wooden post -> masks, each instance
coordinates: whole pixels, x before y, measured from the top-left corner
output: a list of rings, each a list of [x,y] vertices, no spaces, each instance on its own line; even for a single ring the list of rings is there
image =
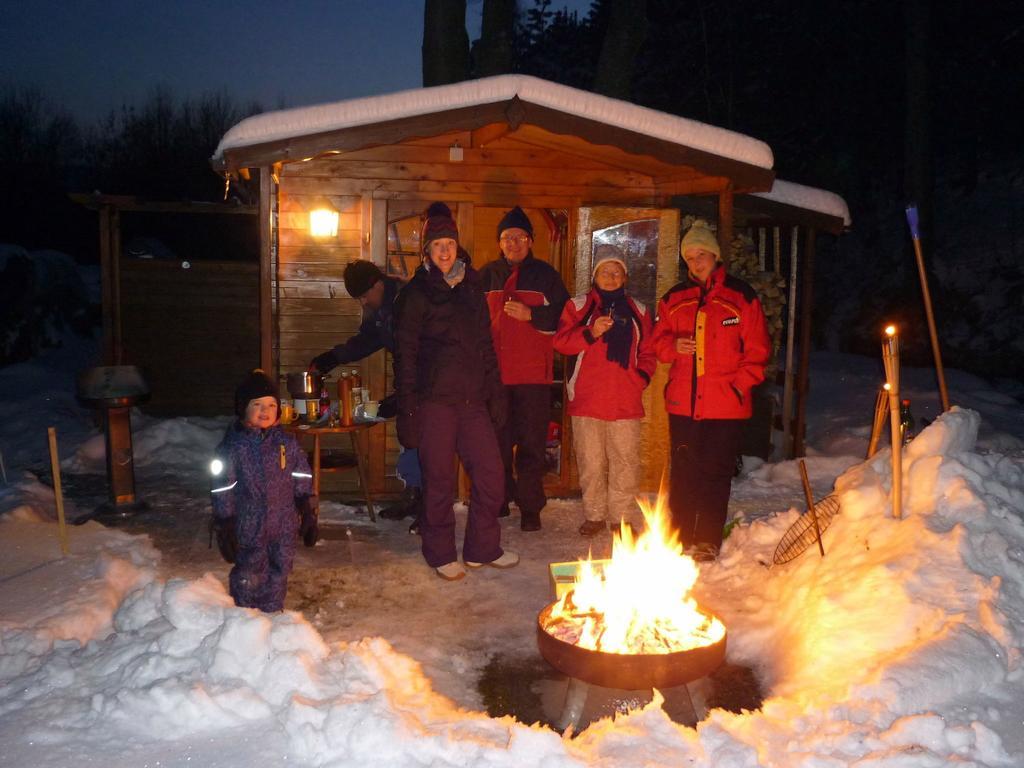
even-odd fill
[[[259,284],[258,293],[260,348],[260,366],[267,374],[276,378],[279,372],[272,371],[273,360],[272,273],[272,260],[274,229],[272,220],[273,202],[275,192],[270,166],[262,166],[260,170],[259,229]]]
[[[783,449],[785,458],[793,458],[793,404],[796,375],[793,368],[795,349],[797,283],[798,275],[798,245],[799,227],[793,226],[791,236],[788,307],[785,376],[782,411],[783,425]]]
[[[899,339],[895,326],[888,326],[885,331],[886,337],[882,343],[882,356],[887,380],[890,417],[892,453],[892,513],[894,518],[901,519],[902,509],[902,446],[899,406],[900,376],[900,351]]]
[[[888,382],[880,388],[876,398],[871,434],[870,435],[866,458],[869,459],[873,457],[876,452],[882,429],[889,410],[889,400],[888,391],[890,386]]]
[[[102,204],[99,208],[100,270],[101,282],[102,314],[103,358],[106,365],[115,365],[114,342],[114,298],[112,280],[111,233],[111,206]]]
[[[821,558],[825,556],[819,523],[813,498],[813,494],[806,469],[805,463],[801,458],[799,465],[804,492],[807,505],[808,513],[811,516]]]
[[[940,349],[934,317],[927,277],[924,265],[920,236],[917,206],[907,206],[906,213],[911,232],[924,303],[932,350],[935,363],[943,412],[949,411],[950,406]]]
[[[723,263],[728,268],[728,264],[733,236],[733,188],[730,182],[719,195],[718,204],[718,238]]]
[[[120,269],[121,249],[120,210],[112,207],[110,232],[111,282],[113,304],[113,357],[115,366],[125,364],[125,356],[123,338],[122,306],[120,284],[121,273]]]
[[[64,511],[60,467],[56,439],[56,431],[54,427],[48,427],[48,437],[52,476],[53,476],[56,507],[58,518],[58,531],[61,550],[63,556],[67,556],[69,552],[69,543]]]
[[[805,234],[804,265],[801,298],[800,361],[797,376],[797,412],[793,440],[793,453],[796,458],[805,455],[806,404],[808,389],[810,344],[813,300],[813,272],[816,230],[808,227]]]

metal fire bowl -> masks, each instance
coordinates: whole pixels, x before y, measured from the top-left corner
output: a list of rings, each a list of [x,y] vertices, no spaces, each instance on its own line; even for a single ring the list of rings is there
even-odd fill
[[[554,604],[539,612],[537,628],[538,647],[542,657],[557,670],[568,676],[598,686],[630,690],[675,687],[705,677],[713,672],[724,662],[727,634],[716,643],[698,648],[666,654],[623,654],[609,653],[582,648],[554,637],[544,629]]]

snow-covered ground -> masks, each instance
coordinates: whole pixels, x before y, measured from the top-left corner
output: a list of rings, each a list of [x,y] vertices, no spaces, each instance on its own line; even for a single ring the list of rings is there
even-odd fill
[[[70,346],[28,364],[0,369],[0,441],[9,483],[0,487],[0,766],[469,765],[863,766],[1024,765],[1024,523],[1024,411],[977,376],[949,371],[950,398],[961,407],[935,421],[904,450],[904,519],[891,518],[889,448],[863,462],[881,363],[864,358],[823,354],[812,359],[808,470],[818,498],[834,489],[843,509],[825,535],[826,558],[812,550],[786,566],[770,566],[776,544],[803,507],[797,464],[749,462],[734,486],[732,514],[739,518],[717,563],[702,566],[697,598],[729,626],[729,662],[754,669],[765,695],[760,710],[738,714],[716,709],[695,729],[675,724],[655,704],[592,725],[574,738],[508,717],[489,718],[477,683],[490,659],[536,659],[535,616],[551,599],[546,564],[585,555],[587,543],[574,532],[581,517],[578,501],[560,499],[548,505],[541,534],[522,534],[514,517],[503,523],[505,545],[524,554],[521,566],[505,573],[486,568],[457,583],[442,582],[426,567],[404,523],[370,523],[360,509],[326,502],[325,539],[312,550],[300,549],[285,613],[269,616],[234,607],[225,590],[227,568],[208,547],[205,460],[227,421],[135,419],[139,494],[155,506],[152,515],[117,531],[92,523],[70,529],[71,556],[60,558],[52,491],[27,471],[47,475],[46,426],[57,425],[72,517],[82,511],[73,501],[102,493],[102,447],[90,415],[73,401],[73,372],[85,366],[89,351]],[[937,399],[931,371],[904,369],[903,386],[918,418],[936,419]],[[594,556],[608,552],[608,537],[594,541]]]

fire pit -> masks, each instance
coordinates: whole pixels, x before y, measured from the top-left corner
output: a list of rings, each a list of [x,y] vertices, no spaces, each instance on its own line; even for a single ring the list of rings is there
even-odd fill
[[[636,538],[626,524],[614,538],[612,558],[599,567],[591,561],[581,561],[573,587],[539,613],[537,628],[538,649],[545,661],[570,678],[565,707],[558,725],[578,727],[592,685],[624,692],[658,689],[678,689],[697,716],[685,685],[713,673],[725,660],[726,629],[716,617],[700,610],[690,593],[699,573],[696,563],[685,555],[675,533],[671,530],[663,501],[652,508],[642,504],[646,530]]]

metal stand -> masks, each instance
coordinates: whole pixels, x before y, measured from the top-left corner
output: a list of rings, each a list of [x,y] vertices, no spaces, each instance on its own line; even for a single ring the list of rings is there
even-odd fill
[[[653,689],[631,690],[608,688],[587,683],[577,678],[569,678],[562,711],[554,724],[557,730],[564,732],[571,727],[574,733],[595,720],[623,711],[623,704],[631,708],[653,700]],[[691,695],[688,685],[684,684],[660,691],[663,697],[662,708],[673,721],[689,725],[694,725],[708,715],[706,708],[702,705],[699,711]]]
[[[129,407],[116,407],[103,410],[106,454],[106,465],[109,495],[109,500],[95,507],[92,511],[79,516],[73,521],[73,525],[80,525],[94,519],[102,519],[108,522],[122,521],[149,509],[149,503],[136,499],[135,488],[132,439]]]

